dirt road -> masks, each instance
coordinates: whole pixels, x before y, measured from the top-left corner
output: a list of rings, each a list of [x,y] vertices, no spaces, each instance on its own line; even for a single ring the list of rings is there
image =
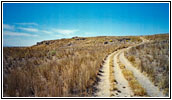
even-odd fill
[[[134,95],[134,94],[128,83],[128,82],[124,77],[121,69],[120,68],[118,63],[117,62],[119,58],[119,62],[120,60],[122,64],[124,64],[126,69],[132,71],[134,75],[134,76],[137,80],[142,86],[146,91],[147,95],[151,97],[162,97],[166,96],[157,88],[159,87],[154,86],[154,85],[149,79],[149,78],[142,73],[137,69],[126,59],[124,55],[124,51],[125,51],[131,48],[132,47],[129,47],[127,48],[118,50],[108,56],[104,64],[102,70],[100,71],[104,73],[100,73],[99,77],[100,79],[100,81],[97,86],[97,92],[95,94],[96,96],[101,97],[108,97],[112,96],[117,97],[133,97]],[[115,81],[114,81],[117,88],[116,90],[112,91],[110,89],[109,71],[109,67],[110,57],[113,56],[114,62],[113,61],[114,67],[114,77]],[[135,46],[140,45],[146,42],[150,42],[149,41],[144,39],[145,38],[140,38],[144,41],[142,43],[135,45]]]

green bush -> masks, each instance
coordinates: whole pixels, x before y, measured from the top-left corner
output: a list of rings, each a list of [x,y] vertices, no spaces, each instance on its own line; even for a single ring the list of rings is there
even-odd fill
[[[54,56],[56,55],[56,51],[55,50],[51,52],[51,55]]]

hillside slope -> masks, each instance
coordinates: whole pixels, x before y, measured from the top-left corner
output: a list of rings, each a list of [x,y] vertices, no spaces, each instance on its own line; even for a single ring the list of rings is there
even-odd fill
[[[19,96],[24,97],[28,96],[51,97],[57,97],[66,96],[64,97],[73,96],[93,96],[97,90],[96,86],[101,81],[98,77],[100,70],[105,62],[104,61],[108,55],[117,50],[135,45],[141,43],[142,41],[139,36],[126,36],[124,37],[102,36],[100,37],[75,37],[68,39],[53,40],[47,41],[39,42],[35,45],[30,47],[4,47],[3,50],[3,96]],[[168,65],[166,61],[165,63]]]

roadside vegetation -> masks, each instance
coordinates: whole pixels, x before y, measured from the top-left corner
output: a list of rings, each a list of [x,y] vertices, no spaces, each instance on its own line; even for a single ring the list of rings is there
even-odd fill
[[[149,36],[145,36],[143,37],[150,41],[151,42],[147,43],[131,48],[129,51],[125,52],[125,55],[132,64],[142,72],[149,77],[152,82],[153,82],[155,86],[158,86],[161,91],[162,89],[164,93],[167,97],[169,94],[169,35],[167,34],[161,34],[157,35]]]

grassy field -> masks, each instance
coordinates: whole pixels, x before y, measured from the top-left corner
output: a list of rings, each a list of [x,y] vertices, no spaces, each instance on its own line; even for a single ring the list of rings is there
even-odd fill
[[[105,59],[107,55],[118,49],[125,47],[131,46],[135,44],[141,43],[143,41],[138,37],[131,36],[125,37],[101,36],[99,37],[75,37],[68,39],[63,39],[46,41],[40,42],[33,46],[29,47],[4,47],[3,50],[3,96],[7,96],[14,97],[18,96],[23,97],[59,97],[88,96],[92,96],[95,90],[94,85],[98,82],[97,75],[103,63],[103,59]],[[161,48],[167,48],[168,46],[163,44]],[[168,64],[166,61],[162,61],[165,63],[165,67],[166,69]],[[151,45],[159,44],[159,40]],[[160,50],[163,54],[168,52]],[[156,60],[165,60],[157,58]],[[130,55],[126,52],[126,56]],[[164,70],[167,71],[167,69]],[[113,74],[113,72],[110,73]]]

